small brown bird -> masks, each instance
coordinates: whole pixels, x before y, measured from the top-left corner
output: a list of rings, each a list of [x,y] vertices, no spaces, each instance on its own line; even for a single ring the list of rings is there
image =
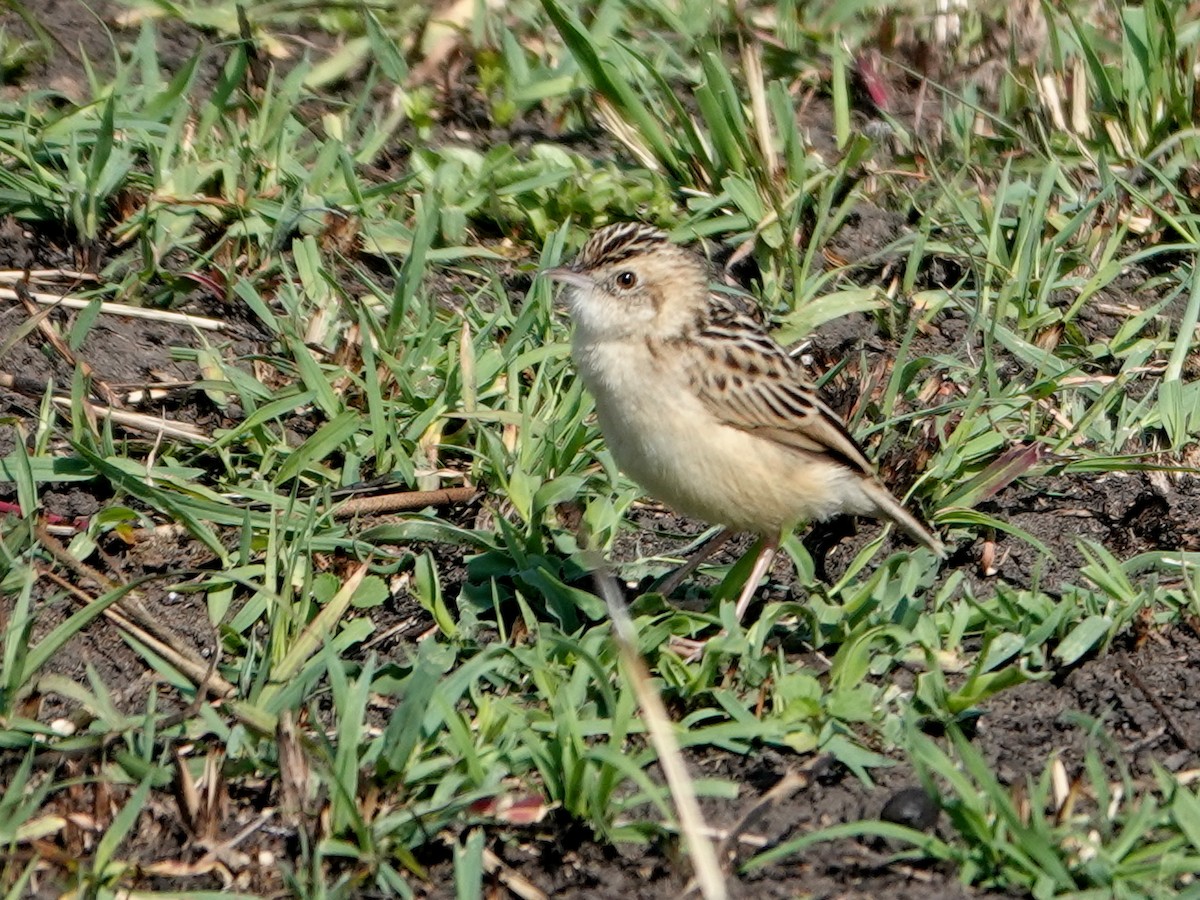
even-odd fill
[[[760,534],[759,555],[736,607],[741,618],[786,531],[807,520],[821,521],[842,513],[890,519],[920,543],[944,558],[945,546],[880,483],[862,450],[784,349],[734,303],[710,289],[708,263],[696,253],[672,243],[663,231],[638,223],[620,223],[597,230],[569,266],[547,270],[545,275],[566,285],[566,298],[575,326],[572,354],[583,381],[594,397],[600,427],[619,466],[652,495],[684,514],[727,526],[725,534],[746,530]]]

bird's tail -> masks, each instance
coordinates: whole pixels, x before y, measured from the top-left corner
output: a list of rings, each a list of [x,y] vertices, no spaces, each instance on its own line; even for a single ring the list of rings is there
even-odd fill
[[[947,550],[944,544],[934,535],[930,529],[904,508],[902,504],[884,487],[874,480],[863,479],[861,485],[880,516],[891,520],[917,542],[927,547],[941,558],[946,558]]]

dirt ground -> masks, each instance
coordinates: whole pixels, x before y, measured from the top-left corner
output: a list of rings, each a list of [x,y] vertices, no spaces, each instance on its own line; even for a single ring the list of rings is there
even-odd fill
[[[1200,638],[1186,625],[1153,631],[1047,680],[1011,689],[987,704],[974,743],[1004,781],[1013,785],[1040,771],[1055,753],[1075,775],[1086,752],[1099,746],[1081,722],[1100,718],[1113,742],[1102,747],[1109,765],[1148,779],[1155,764],[1172,771],[1197,765]],[[966,569],[982,591],[999,582],[1027,587],[1035,577],[1044,590],[1078,577],[1077,536],[1093,537],[1122,558],[1158,548],[1200,550],[1200,478],[1156,480],[1141,472],[1122,476],[1047,474],[1018,481],[988,503],[986,511],[1021,527],[1047,544],[1055,554],[1047,561],[1021,541],[997,537],[997,572],[983,576],[977,546],[960,547],[946,569]],[[608,848],[570,820],[553,817],[538,827],[492,831],[488,845],[510,869],[557,898],[663,898],[680,896],[685,882],[671,846]],[[818,897],[935,900],[979,896],[960,885],[951,871],[891,864],[885,848],[845,841],[816,845],[797,859],[736,880],[734,897]],[[876,817],[890,797],[915,783],[913,773],[901,765],[875,773],[879,784],[869,789],[850,774],[819,766],[810,786],[770,809],[750,833],[770,845],[828,825]],[[171,348],[196,346],[191,329],[104,318],[78,352],[102,379],[120,386],[199,377],[190,365],[173,361]],[[121,709],[142,710],[153,677],[102,619],[52,661],[52,671],[82,682],[93,666]],[[744,786],[736,802],[705,804],[711,825],[728,826],[783,776],[813,761],[767,749],[744,757],[711,750],[692,756],[694,774],[735,779]],[[95,250],[9,221],[0,223],[0,269],[96,263]],[[135,832],[133,855],[145,862],[186,857],[189,832],[169,794],[155,794]],[[269,895],[282,889],[275,860],[291,855],[295,834],[262,828],[237,847],[238,888]],[[107,547],[112,565],[125,579],[203,566],[208,560],[192,542],[183,539],[140,548]],[[816,369],[865,346],[870,364],[889,358],[892,342],[864,327],[866,319],[832,324],[815,337],[812,352]],[[106,39],[76,0],[45,0],[37,14],[48,31],[80,41],[94,58],[110,51]],[[35,333],[17,342],[0,364],[34,383],[69,384],[71,369],[46,350]],[[240,781],[211,826],[214,836],[236,834],[277,800],[271,785]],[[200,605],[149,591],[163,616],[202,653],[211,653],[217,640]],[[81,71],[77,44],[4,88],[10,96],[39,86],[74,93]],[[98,512],[111,498],[87,483],[60,485],[44,493],[44,512],[69,520]],[[80,786],[61,799],[63,813],[99,808],[111,800],[102,784],[87,782],[98,761],[85,756],[60,760],[57,776],[80,775]],[[882,211],[866,207],[837,245],[867,255],[901,224]],[[16,433],[11,421],[34,422],[40,395],[0,390],[0,456],[11,453]],[[455,897],[449,847],[434,843],[422,860],[430,879],[415,884],[420,896]],[[203,397],[180,392],[168,401],[172,418],[214,428],[228,425]],[[877,526],[866,523],[827,550],[825,564],[832,573],[845,564]],[[149,878],[149,885],[187,891],[222,886],[215,872]],[[163,58],[180,62],[206,37],[169,25]],[[955,347],[964,324],[947,315],[925,339],[930,349]],[[845,409],[864,373],[849,365],[830,390],[831,402]],[[6,300],[0,310],[0,344],[27,319],[25,309]],[[425,623],[418,612],[411,628],[374,648],[382,654],[396,653]],[[67,843],[38,850],[66,861],[82,850],[68,833]],[[414,610],[376,609],[379,633]],[[45,611],[38,629],[48,629],[72,611],[61,605]],[[442,548],[446,571],[464,573],[459,550]],[[0,750],[0,784],[22,757]],[[70,706],[54,702],[38,710],[45,719],[72,714]],[[20,33],[22,26],[12,13],[0,13],[0,24]],[[213,313],[201,292],[191,312]],[[653,532],[641,532],[639,552],[650,551]],[[1098,318],[1087,325],[1100,335],[1113,324]],[[774,574],[785,586],[791,574],[781,565]],[[93,3],[111,25],[113,9]],[[1139,302],[1131,295],[1108,298],[1115,302]],[[12,500],[12,492],[0,485],[0,500]],[[133,33],[114,28],[119,43]],[[58,895],[48,883],[43,896]]]

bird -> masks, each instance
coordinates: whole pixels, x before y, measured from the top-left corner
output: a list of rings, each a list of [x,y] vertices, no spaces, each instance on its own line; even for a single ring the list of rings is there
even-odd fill
[[[799,365],[747,309],[745,301],[712,288],[710,267],[703,255],[672,241],[666,232],[641,222],[618,222],[595,230],[569,265],[542,270],[546,277],[565,286],[565,302],[574,326],[570,351],[578,374],[593,398],[599,427],[618,467],[650,495],[681,513],[725,528],[681,570],[687,573],[733,533],[751,532],[757,535],[757,556],[735,607],[741,621],[785,534],[805,522],[821,522],[842,513],[891,520],[918,543],[945,559],[946,546],[883,485],[865,454],[838,415],[821,398]]]

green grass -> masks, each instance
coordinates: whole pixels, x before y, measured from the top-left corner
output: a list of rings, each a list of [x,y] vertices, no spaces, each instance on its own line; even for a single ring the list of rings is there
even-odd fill
[[[1048,49],[1028,61],[1014,51],[992,95],[954,75],[1002,11],[964,12],[963,40],[927,98],[940,138],[886,114],[886,128],[863,129],[853,78],[858,51],[882,33],[880,19],[827,3],[751,7],[745,17],[701,3],[613,2],[582,18],[555,0],[474,10],[453,29],[410,7],[266,3],[246,10],[253,44],[244,42],[235,4],[124,0],[144,23],[120,60],[90,60],[86,97],[76,103],[35,91],[0,105],[0,211],[30,228],[106,249],[101,280],[63,338],[77,352],[110,301],[172,310],[198,295],[236,324],[175,349],[202,377],[166,406],[230,422],[195,442],[123,428],[84,410],[93,386],[81,367],[3,422],[15,445],[0,467],[19,505],[0,533],[0,749],[0,845],[18,852],[0,867],[0,888],[20,897],[34,876],[41,838],[62,839],[73,790],[112,787],[118,800],[85,854],[52,870],[59,888],[103,896],[146,883],[131,850],[143,806],[220,769],[222,792],[268,782],[294,840],[281,889],[296,896],[413,895],[432,861],[449,859],[458,896],[478,896],[502,801],[527,797],[606,842],[671,842],[677,826],[633,690],[622,677],[603,601],[590,590],[591,550],[613,551],[641,494],[615,469],[567,356],[568,327],[536,269],[566,259],[596,225],[631,216],[745,249],[760,269],[759,300],[788,344],[852,310],[874,318],[893,361],[856,408],[851,425],[879,460],[925,452],[910,497],[960,546],[1001,536],[1049,554],[1043,541],[985,504],[1008,488],[1058,476],[1180,471],[1200,432],[1200,388],[1187,374],[1200,307],[1197,206],[1187,187],[1197,149],[1192,117],[1198,30],[1178,2],[1050,10]],[[688,748],[830,754],[860,779],[899,759],[940,790],[948,826],[936,838],[884,823],[854,823],[787,842],[746,863],[748,872],[835,837],[885,835],[906,859],[939,860],[968,885],[1038,896],[1146,896],[1183,889],[1200,853],[1200,805],[1194,787],[1162,769],[1146,784],[1125,773],[1119,802],[1101,749],[1074,765],[1085,801],[1068,810],[1052,790],[1053,759],[1035,760],[1023,807],[958,731],[997,695],[1101,655],[1145,616],[1160,626],[1200,612],[1195,555],[1168,546],[1130,557],[1080,538],[1081,565],[1062,585],[969,578],[973,555],[940,570],[931,554],[867,544],[832,584],[820,581],[804,544],[789,539],[796,589],[741,625],[729,613],[747,565],[712,565],[714,603],[705,611],[680,610],[653,593],[632,600],[640,644]],[[131,708],[96,669],[74,682],[53,666],[71,638],[98,628],[134,594],[170,588],[199,606],[213,631],[211,656],[122,624],[122,640],[157,686]],[[333,515],[340,489],[383,476],[412,491],[477,485],[481,501],[368,520]],[[171,524],[196,546],[195,562],[127,585],[96,550]],[[866,200],[910,223],[871,256],[841,267],[822,252]],[[39,525],[38,497],[57,485],[82,485],[106,498],[83,532],[55,540]],[[474,79],[461,93],[490,131],[454,119],[421,62],[450,38]],[[168,73],[157,53],[161,27],[181,21],[203,29],[216,80],[204,82],[201,55]],[[425,639],[379,655],[372,645],[402,596],[413,598],[434,623]],[[1132,268],[1150,273],[1135,295],[1143,306],[1100,337],[1086,316],[1129,290],[1120,279]],[[333,50],[254,71],[297,32],[322,35]],[[31,701],[51,694],[79,713],[67,729],[33,716]],[[692,665],[668,650],[669,638],[710,633],[726,629]],[[965,324],[959,342],[934,346],[924,338],[931,323],[951,314]],[[778,645],[781,634],[822,653],[828,668],[805,668]],[[657,551],[617,566],[632,581],[669,568]],[[820,374],[833,387],[871,371],[866,354]],[[23,67],[30,48],[0,34],[0,69]],[[800,123],[795,110],[807,96],[827,111],[817,125]],[[700,794],[733,800],[737,784],[710,778]],[[87,762],[76,775],[48,763],[48,749]],[[837,152],[815,150],[813,129],[827,128]],[[1056,117],[1045,86],[1075,104]],[[949,738],[928,738],[926,722],[941,722]]]

